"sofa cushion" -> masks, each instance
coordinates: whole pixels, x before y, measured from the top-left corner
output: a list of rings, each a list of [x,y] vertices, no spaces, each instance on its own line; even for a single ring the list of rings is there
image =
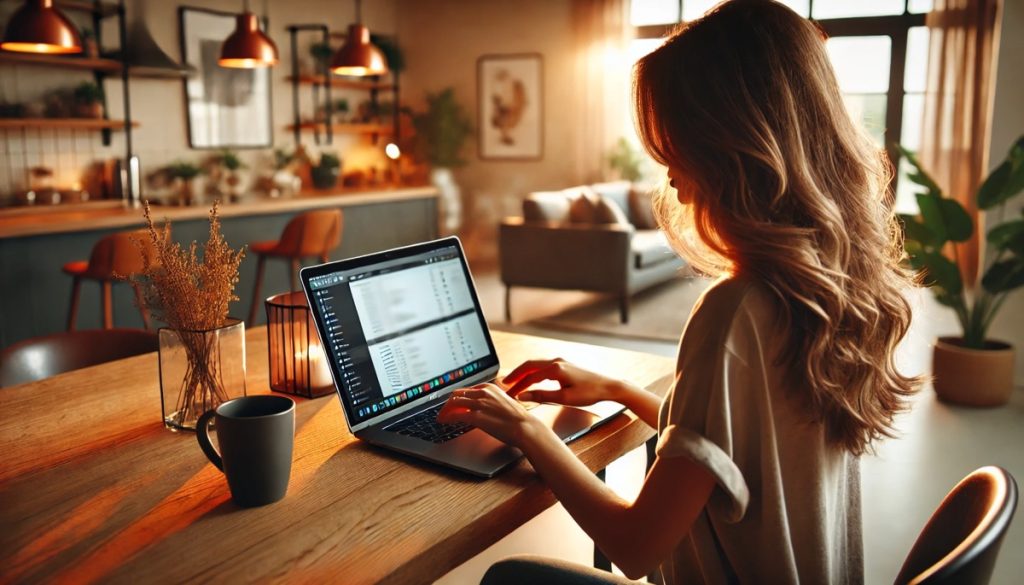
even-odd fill
[[[658,230],[639,230],[633,234],[630,245],[634,260],[634,266],[639,270],[674,258],[675,254],[662,232]]]
[[[563,222],[569,219],[570,201],[562,191],[553,192],[536,192],[529,194],[523,202],[523,216],[525,221],[542,221]]]
[[[603,196],[599,196],[594,211],[594,223],[601,224],[618,224],[632,227],[626,214],[622,208],[612,200]]]
[[[652,190],[648,188],[635,187],[630,189],[629,194],[629,212],[632,222],[638,230],[658,229],[658,225],[655,216],[653,206],[653,200],[654,194]]]
[[[629,205],[629,195],[631,184],[629,181],[616,181],[614,182],[598,183],[590,186],[593,192],[610,200],[616,204],[625,214],[628,222],[633,222],[635,218],[632,217]]]
[[[591,224],[595,223],[596,217],[596,210],[600,197],[586,186],[564,189],[562,192],[569,202],[568,218],[571,223],[587,224]]]

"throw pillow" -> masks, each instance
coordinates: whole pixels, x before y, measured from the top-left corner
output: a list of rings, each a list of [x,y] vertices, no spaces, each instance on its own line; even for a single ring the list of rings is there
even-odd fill
[[[570,202],[563,192],[558,191],[554,192],[536,192],[529,194],[523,202],[523,216],[525,221],[540,221],[561,222],[566,220],[569,214]]]
[[[658,227],[653,208],[653,194],[650,189],[636,188],[632,188],[629,194],[629,201],[630,213],[633,218],[633,222],[637,229],[657,229]]]
[[[569,211],[569,221],[573,223],[590,224],[595,223],[596,217],[596,209],[600,197],[587,187],[577,187],[575,188],[567,189],[563,191],[570,200]]]
[[[609,224],[630,225],[629,219],[619,205],[609,198],[600,195],[594,209],[594,224]]]

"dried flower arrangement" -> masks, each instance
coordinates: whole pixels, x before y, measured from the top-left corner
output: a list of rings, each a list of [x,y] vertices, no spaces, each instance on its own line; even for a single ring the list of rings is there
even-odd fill
[[[178,392],[177,411],[165,414],[165,422],[177,427],[187,427],[207,410],[228,399],[221,376],[218,337],[209,333],[227,325],[230,302],[239,299],[234,293],[244,249],[232,250],[221,234],[217,202],[209,213],[209,237],[200,254],[196,241],[186,249],[172,239],[169,221],[158,229],[152,218],[150,206],[146,201],[144,212],[150,240],[156,252],[153,257],[143,253],[143,271],[131,278],[141,289],[143,302],[151,313],[177,334],[187,356],[187,367]],[[136,241],[141,249],[144,243]]]

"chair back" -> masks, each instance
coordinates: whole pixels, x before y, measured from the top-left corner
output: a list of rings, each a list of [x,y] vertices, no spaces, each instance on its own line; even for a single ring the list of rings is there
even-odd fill
[[[296,258],[302,258],[326,255],[340,244],[342,227],[342,210],[334,209],[332,210],[318,210],[301,213],[295,217],[287,224],[276,248],[278,254]]]
[[[0,354],[0,388],[35,381],[65,372],[158,350],[158,336],[154,332],[132,329],[110,329],[67,332],[25,340],[4,349]]]
[[[141,272],[144,266],[144,256],[148,257],[151,261],[155,260],[156,252],[148,232],[144,230],[114,233],[100,239],[93,247],[88,265],[87,276],[97,279],[106,280],[112,279],[114,275],[128,276]]]
[[[1003,538],[1011,522],[1018,498],[1017,487],[1013,477],[1004,469],[994,466],[979,468],[959,482],[945,498],[931,517],[914,544],[896,580],[897,584],[934,584],[955,583],[986,584],[990,579]]]

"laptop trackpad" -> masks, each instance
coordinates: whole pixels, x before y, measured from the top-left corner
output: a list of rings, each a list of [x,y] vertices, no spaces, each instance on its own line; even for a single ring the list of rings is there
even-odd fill
[[[566,442],[576,438],[596,424],[601,420],[597,415],[577,408],[548,404],[541,404],[529,412],[555,431],[556,435]]]

